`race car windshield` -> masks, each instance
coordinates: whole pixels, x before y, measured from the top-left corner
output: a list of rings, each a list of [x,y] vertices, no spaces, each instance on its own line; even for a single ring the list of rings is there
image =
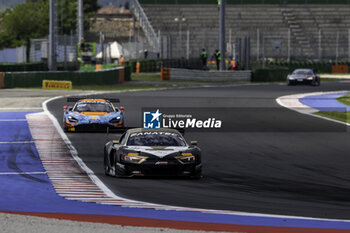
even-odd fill
[[[313,74],[312,71],[304,70],[297,70],[293,72],[293,74],[298,75],[312,75]]]
[[[178,135],[174,134],[169,135],[149,134],[143,134],[141,135],[134,135],[136,136],[131,135],[127,143],[128,146],[186,146],[186,144],[182,137]]]
[[[79,103],[75,108],[73,111],[82,112],[114,112],[114,109],[109,104],[105,103]]]

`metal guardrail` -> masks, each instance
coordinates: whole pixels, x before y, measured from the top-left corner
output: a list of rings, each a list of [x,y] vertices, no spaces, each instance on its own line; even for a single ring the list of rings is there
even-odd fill
[[[154,50],[155,51],[159,52],[159,37],[158,37],[148,19],[148,18],[140,4],[138,0],[134,0],[132,10],[134,15],[140,24],[140,25],[142,28],[149,43]]]

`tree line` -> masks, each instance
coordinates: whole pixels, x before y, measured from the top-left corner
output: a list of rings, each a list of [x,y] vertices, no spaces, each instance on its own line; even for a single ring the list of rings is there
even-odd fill
[[[30,39],[37,38],[44,38],[48,36],[49,32],[49,18],[50,20],[49,9],[50,5],[49,0],[40,0],[36,1],[29,1],[19,4],[13,9],[9,8],[0,13],[0,49],[17,47],[23,45],[29,46]],[[70,34],[71,32],[76,33],[77,17],[77,1],[67,0],[57,0],[57,29],[58,34]],[[84,30],[87,31],[93,22],[93,18],[100,6],[98,5],[97,0],[84,0]]]

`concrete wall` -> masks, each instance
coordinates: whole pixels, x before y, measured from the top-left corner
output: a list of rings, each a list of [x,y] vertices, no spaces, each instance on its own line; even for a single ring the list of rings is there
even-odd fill
[[[170,71],[170,80],[177,80],[198,81],[247,81],[251,81],[251,71],[205,71],[197,70],[181,69],[171,68]]]

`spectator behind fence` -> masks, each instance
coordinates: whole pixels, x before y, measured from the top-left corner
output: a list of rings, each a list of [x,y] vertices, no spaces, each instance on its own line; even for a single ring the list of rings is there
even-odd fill
[[[220,62],[222,58],[221,57],[221,52],[218,50],[216,50],[215,55],[216,62],[217,68],[218,71],[220,68]]]
[[[207,63],[207,53],[205,49],[206,48],[203,48],[200,56],[202,63],[202,64],[203,69],[206,69]]]

